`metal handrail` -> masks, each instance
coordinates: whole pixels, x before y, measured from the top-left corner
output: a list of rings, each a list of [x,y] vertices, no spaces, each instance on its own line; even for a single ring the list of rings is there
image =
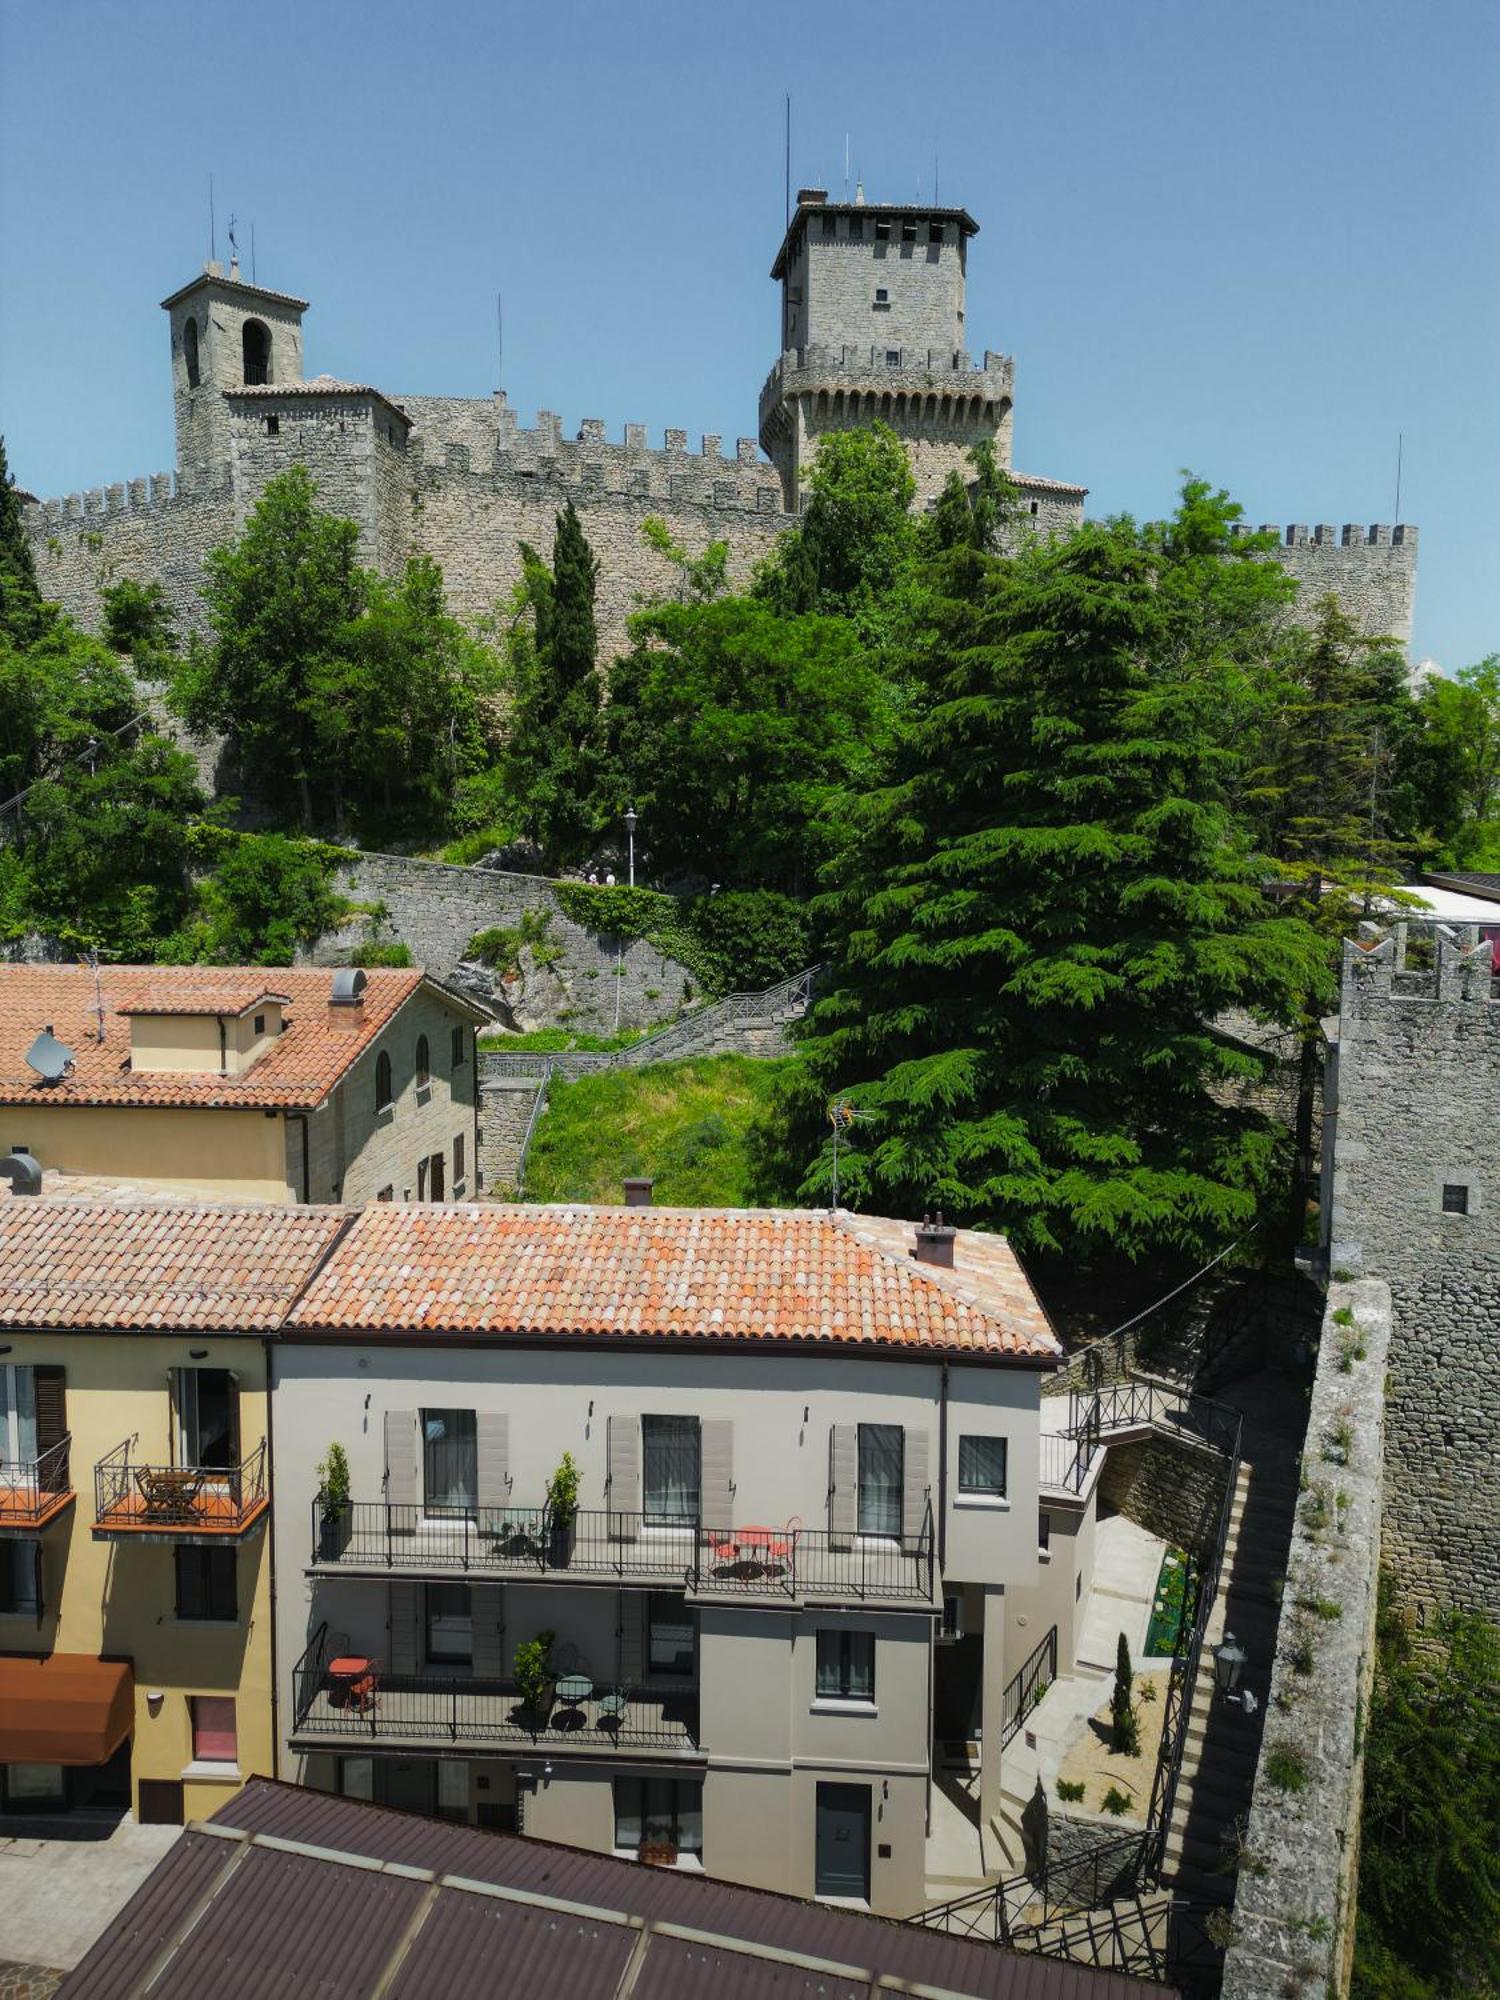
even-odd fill
[[[0,1469],[0,1494],[4,1500],[4,1512],[16,1518],[39,1515],[49,1501],[70,1490],[70,1456],[71,1432],[32,1460],[11,1462]]]
[[[330,1674],[327,1660],[309,1648],[294,1669],[294,1733],[302,1737],[358,1738],[391,1743],[478,1742],[545,1743],[549,1750],[571,1745],[596,1756],[623,1746],[688,1749],[699,1748],[698,1683],[649,1682],[622,1690],[606,1684],[575,1700],[555,1700],[550,1685],[541,1707],[532,1706],[512,1675],[410,1673],[375,1667],[356,1695]]]
[[[156,1509],[139,1490],[139,1475],[173,1477],[185,1482],[195,1479],[200,1483],[182,1502],[180,1512],[170,1515],[177,1525],[204,1520],[220,1527],[238,1526],[266,1500],[266,1443],[264,1439],[241,1461],[226,1468],[147,1463],[130,1458],[134,1437],[115,1447],[95,1464],[95,1518],[101,1525],[147,1525],[160,1513],[165,1520],[168,1511]]]
[[[325,1619],[316,1628],[302,1654],[293,1667],[293,1699],[294,1727],[300,1727],[326,1671],[328,1626]]]
[[[1008,1746],[1057,1676],[1057,1628],[1054,1624],[1003,1691],[1001,1748]]]

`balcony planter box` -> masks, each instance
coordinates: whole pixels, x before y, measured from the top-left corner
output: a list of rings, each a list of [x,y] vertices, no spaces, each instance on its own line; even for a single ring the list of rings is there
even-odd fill
[[[540,1695],[534,1703],[519,1696],[515,1716],[521,1726],[535,1733],[539,1733],[547,1727],[555,1702],[556,1675],[549,1674]]]
[[[323,1562],[337,1562],[348,1547],[352,1526],[351,1511],[347,1506],[324,1511],[320,1518],[318,1548],[318,1559]]]
[[[678,1860],[678,1850],[674,1843],[666,1841],[646,1841],[641,1843],[638,1852],[638,1860],[647,1864],[666,1867],[676,1867]]]

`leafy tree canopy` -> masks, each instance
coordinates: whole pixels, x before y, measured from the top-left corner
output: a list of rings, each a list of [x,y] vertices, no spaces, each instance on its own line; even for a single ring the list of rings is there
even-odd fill
[[[859,619],[878,629],[882,610],[905,575],[919,545],[920,529],[910,510],[917,490],[903,444],[888,426],[876,424],[824,435],[805,480],[809,491],[799,522],[784,534],[757,578],[756,593],[782,615],[793,616],[816,612]]]

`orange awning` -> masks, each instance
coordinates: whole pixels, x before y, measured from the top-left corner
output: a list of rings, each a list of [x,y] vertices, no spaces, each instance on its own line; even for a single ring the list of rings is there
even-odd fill
[[[126,1663],[105,1661],[85,1655],[54,1654],[43,1659],[0,1657],[0,1763],[27,1763],[90,1766],[105,1763],[132,1731],[134,1715],[133,1669]]]

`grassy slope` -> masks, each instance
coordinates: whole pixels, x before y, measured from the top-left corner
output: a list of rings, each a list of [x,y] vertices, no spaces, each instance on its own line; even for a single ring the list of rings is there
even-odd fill
[[[747,1141],[751,1126],[768,1109],[774,1085],[791,1059],[768,1061],[733,1055],[687,1060],[595,1074],[570,1083],[554,1082],[528,1164],[526,1196],[533,1201],[619,1202],[623,1177],[646,1174],[655,1178],[654,1201],[662,1205],[746,1206],[756,1199]]]

